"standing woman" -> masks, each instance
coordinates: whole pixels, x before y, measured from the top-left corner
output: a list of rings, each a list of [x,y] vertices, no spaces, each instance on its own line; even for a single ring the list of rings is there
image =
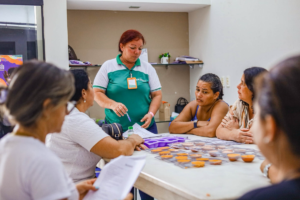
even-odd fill
[[[157,133],[157,127],[153,117],[159,108],[162,99],[162,95],[160,81],[154,68],[150,64],[139,59],[145,40],[142,34],[135,30],[127,30],[122,35],[119,42],[119,50],[121,53],[115,58],[107,61],[102,65],[95,78],[93,86],[95,94],[95,100],[100,106],[105,108],[106,119],[106,123],[120,123],[124,131],[126,130],[135,123],[137,123],[152,133]],[[129,114],[131,121],[124,115],[127,113]]]

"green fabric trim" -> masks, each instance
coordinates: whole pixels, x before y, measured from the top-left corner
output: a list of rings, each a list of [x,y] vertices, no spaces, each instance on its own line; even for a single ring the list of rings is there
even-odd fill
[[[119,65],[123,65],[124,66],[129,70],[125,64],[123,64],[120,58],[122,54],[119,54],[116,58],[116,60]],[[141,62],[139,58],[138,58],[136,62],[135,61],[135,65],[130,69],[132,70],[137,66],[141,66]]]
[[[94,85],[93,84],[93,88],[98,88],[106,90],[106,88],[100,86]]]
[[[157,89],[150,91],[152,92],[161,90],[161,88],[157,88]]]

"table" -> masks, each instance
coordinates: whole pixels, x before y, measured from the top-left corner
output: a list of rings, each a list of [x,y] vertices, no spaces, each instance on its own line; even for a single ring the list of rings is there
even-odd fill
[[[171,163],[169,163],[156,159],[157,154],[153,154],[143,151],[135,151],[133,155],[146,155],[146,164],[134,185],[137,188],[145,192],[159,200],[179,200],[184,199],[188,200],[211,199],[236,199],[247,192],[257,188],[269,186],[271,181],[262,175],[260,168],[262,161],[256,158],[252,163],[245,163],[241,160],[234,162],[229,162],[220,166],[212,166],[200,168],[195,168],[183,169]],[[187,135],[175,134],[178,136],[188,136],[190,140],[202,139],[203,137],[192,135]],[[236,145],[240,147],[258,149],[256,145],[249,145]]]

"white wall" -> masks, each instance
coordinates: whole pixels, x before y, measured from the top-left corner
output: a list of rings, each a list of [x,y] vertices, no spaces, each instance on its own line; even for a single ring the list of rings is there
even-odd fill
[[[67,5],[66,0],[44,0],[44,26],[45,34],[44,32],[45,40],[45,56],[47,62],[51,62],[64,69],[69,69],[68,64],[68,41],[67,18]]]
[[[253,66],[259,66],[269,68],[278,61],[288,56],[295,54],[300,53],[300,0],[211,0],[211,6],[200,9],[189,13],[189,37],[190,55],[201,58],[205,63],[203,69],[196,68],[190,70],[190,74],[191,100],[195,99],[194,90],[196,83],[200,76],[206,73],[214,73],[220,76],[230,76],[230,88],[224,88],[225,97],[225,101],[231,104],[238,98],[236,86],[239,82],[244,69]]]

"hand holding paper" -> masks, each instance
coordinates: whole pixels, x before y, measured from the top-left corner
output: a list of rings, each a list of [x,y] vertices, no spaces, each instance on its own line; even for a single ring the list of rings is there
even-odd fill
[[[145,156],[135,156],[137,157],[129,156],[119,156],[118,158],[114,159],[104,167],[100,174],[100,175],[94,184],[94,186],[100,188],[95,192],[90,190],[86,196],[85,196],[84,200],[98,200],[125,199],[137,178],[140,172],[145,164]]]

